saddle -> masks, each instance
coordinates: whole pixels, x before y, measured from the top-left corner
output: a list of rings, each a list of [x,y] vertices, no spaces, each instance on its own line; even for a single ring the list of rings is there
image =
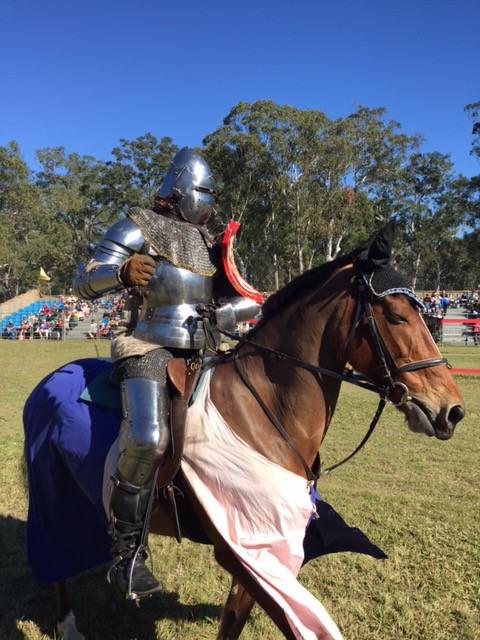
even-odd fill
[[[158,470],[156,481],[156,489],[158,493],[158,498],[161,499],[161,491],[171,519],[176,540],[181,543],[182,537],[182,530],[177,503],[177,493],[182,494],[181,490],[173,484],[179,470],[184,446],[186,419],[186,413],[202,367],[194,361],[187,364],[185,358],[174,358],[168,361],[166,371],[171,394],[170,399],[170,442],[161,465]]]
[[[186,415],[190,400],[198,378],[200,367],[195,362],[187,364],[184,358],[174,358],[168,361],[166,371],[171,393],[170,406],[170,442],[157,476],[157,487],[161,489],[168,486],[176,475],[179,468],[184,445]]]

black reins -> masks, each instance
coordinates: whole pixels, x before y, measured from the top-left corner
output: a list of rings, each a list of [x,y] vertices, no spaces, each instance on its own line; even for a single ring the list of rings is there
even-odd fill
[[[347,462],[359,452],[371,436],[381,416],[387,401],[398,407],[412,400],[407,385],[394,379],[396,375],[404,373],[437,366],[444,364],[450,366],[446,358],[429,358],[411,362],[397,366],[382,337],[373,313],[372,301],[379,298],[368,285],[367,279],[360,273],[354,277],[358,292],[357,302],[344,352],[346,360],[357,329],[364,318],[366,319],[376,356],[383,371],[382,384],[378,385],[371,382],[361,375],[347,369],[341,373],[306,362],[288,354],[273,349],[244,336],[232,353],[234,364],[238,375],[249,390],[273,425],[285,440],[300,462],[309,481],[315,481],[317,477],[308,465],[294,440],[261,397],[240,365],[238,349],[242,344],[247,344],[276,358],[287,361],[298,367],[308,370],[316,376],[322,375],[378,393],[380,397],[379,403],[371,422],[365,435],[354,451],[340,461],[320,472],[325,475]],[[399,400],[394,399],[395,390],[401,390],[401,396]]]

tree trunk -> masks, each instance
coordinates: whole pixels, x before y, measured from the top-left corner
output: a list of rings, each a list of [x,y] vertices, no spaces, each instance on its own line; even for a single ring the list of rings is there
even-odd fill
[[[274,283],[275,291],[277,291],[280,287],[279,271],[278,262],[278,257],[276,253],[273,253],[273,269]]]
[[[335,248],[333,252],[332,259],[333,260],[339,255],[341,248],[341,242],[343,238],[343,234],[337,238],[337,239],[335,243]]]
[[[316,253],[316,249],[313,249],[310,256],[308,263],[308,268],[309,270],[312,269],[314,260]]]
[[[295,240],[297,255],[299,274],[303,273],[305,269],[304,268],[303,243],[301,236],[299,220],[300,220],[300,206],[298,194],[298,189],[296,193],[295,214]]]
[[[330,219],[328,223],[327,237],[325,243],[326,250],[325,251],[325,257],[326,261],[333,261],[333,219]]]
[[[440,288],[441,281],[442,271],[440,263],[437,263],[436,268],[436,289],[439,290]]]
[[[275,290],[276,292],[280,287],[279,269],[278,256],[275,250],[273,250],[273,278]],[[272,246],[274,249],[276,245],[275,238],[276,240],[275,219],[275,213],[272,207],[271,218],[271,236]],[[267,230],[265,227],[265,239],[268,244]]]
[[[417,282],[420,265],[421,259],[421,254],[419,253],[416,258],[415,263],[414,273],[412,283],[412,289],[415,290]]]
[[[297,239],[297,255],[298,261],[299,275],[303,273],[304,271],[303,249],[303,247],[298,238]]]

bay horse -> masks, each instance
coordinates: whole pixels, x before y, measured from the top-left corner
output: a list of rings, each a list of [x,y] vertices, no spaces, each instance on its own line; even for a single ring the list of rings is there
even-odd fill
[[[420,302],[401,276],[390,264],[394,226],[389,222],[367,246],[303,274],[268,299],[264,306],[262,319],[232,350],[217,362],[210,375],[210,397],[215,409],[228,425],[239,444],[253,451],[258,458],[269,462],[311,485],[316,477],[312,470],[334,413],[342,381],[352,382],[380,394],[378,418],[384,403],[389,400],[403,413],[411,430],[444,440],[452,436],[456,425],[464,416],[463,402],[445,359],[441,355],[422,318]],[[181,534],[194,540],[213,544],[216,561],[232,575],[232,586],[221,616],[217,640],[233,640],[239,637],[255,601],[261,605],[287,639],[342,638],[336,627],[312,626],[308,632],[292,623],[288,610],[282,607],[242,563],[225,541],[182,466],[176,481],[184,496],[180,517]],[[24,416],[30,491],[29,521],[38,511],[41,488],[35,475],[34,457],[49,436],[45,427],[33,438],[31,423],[38,411],[45,380],[27,400]],[[60,634],[66,640],[85,638],[77,631],[63,579],[55,579]],[[175,536],[172,516],[160,499],[152,513],[150,533]],[[60,406],[49,390],[50,414]],[[73,403],[78,401],[77,390],[69,391]]]

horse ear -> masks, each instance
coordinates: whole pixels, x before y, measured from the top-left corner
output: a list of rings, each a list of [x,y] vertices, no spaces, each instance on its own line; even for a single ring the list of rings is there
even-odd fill
[[[392,251],[396,224],[394,219],[391,219],[373,238],[369,244],[367,252],[367,259],[368,271],[372,271],[384,268],[389,264]]]

